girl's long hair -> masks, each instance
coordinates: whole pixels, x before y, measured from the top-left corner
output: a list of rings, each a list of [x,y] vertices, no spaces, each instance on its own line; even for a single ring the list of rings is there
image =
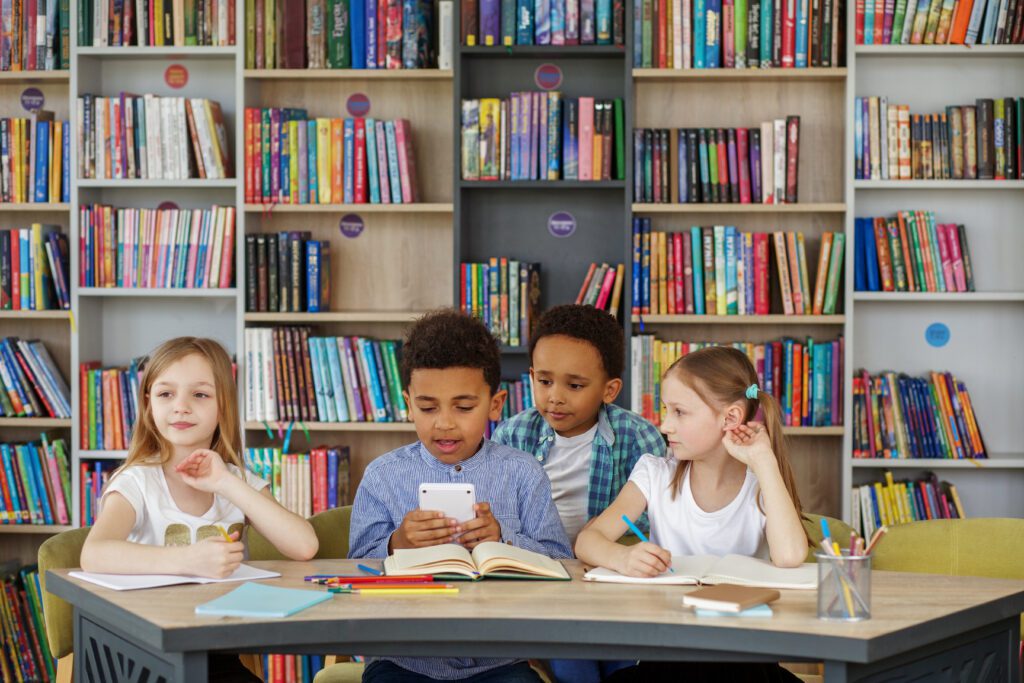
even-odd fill
[[[780,405],[771,394],[758,390],[756,398],[750,399],[746,397],[747,388],[759,381],[756,370],[747,356],[741,350],[724,346],[716,346],[702,349],[683,356],[674,362],[664,374],[664,378],[673,377],[692,389],[708,405],[724,406],[739,401],[745,406],[743,422],[751,421],[761,409],[775,456],[785,485],[798,514],[802,516],[802,510],[784,436]],[[673,499],[679,493],[687,467],[676,467],[671,484],[671,491]]]
[[[157,456],[159,464],[167,463],[173,455],[172,446],[157,430],[151,411],[151,392],[153,384],[168,367],[192,354],[199,355],[209,363],[214,377],[214,387],[218,411],[218,425],[213,434],[210,449],[218,453],[226,464],[232,464],[243,471],[242,446],[236,388],[231,360],[225,349],[213,339],[186,336],[168,340],[153,351],[143,365],[140,385],[138,417],[132,434],[126,459],[119,471],[137,464],[155,464],[153,458]]]

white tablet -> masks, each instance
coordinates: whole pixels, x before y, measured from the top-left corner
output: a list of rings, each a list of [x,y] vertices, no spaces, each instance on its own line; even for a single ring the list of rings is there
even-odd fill
[[[444,513],[446,517],[454,519],[460,523],[468,521],[475,518],[474,506],[476,502],[475,495],[475,486],[471,483],[423,483],[418,487],[419,497],[419,506],[420,510],[439,511]]]

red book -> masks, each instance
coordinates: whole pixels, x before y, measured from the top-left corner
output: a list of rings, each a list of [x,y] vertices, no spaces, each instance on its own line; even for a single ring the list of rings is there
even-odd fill
[[[798,203],[798,167],[799,145],[799,134],[800,116],[791,115],[786,118],[786,203]]]
[[[230,1],[227,3],[228,13],[228,45],[235,45],[236,37],[236,13],[235,3]],[[219,44],[215,39],[214,45]]]
[[[366,148],[365,118],[354,118],[354,164],[353,168],[354,178],[354,203],[364,203],[368,202],[367,190]]]
[[[729,188],[730,178],[728,168],[728,150],[726,130],[719,128],[716,134],[717,142],[718,172],[719,196],[722,203],[729,203]]]
[[[856,0],[855,7],[855,36],[856,44],[860,45],[864,44],[864,24],[865,0]],[[964,26],[966,32],[966,23]]]
[[[739,195],[741,203],[746,204],[751,202],[751,189],[748,146],[748,129],[740,127],[736,129],[739,182]]]
[[[254,148],[254,127],[253,118],[254,108],[245,108],[244,129],[245,170],[244,181],[244,194],[246,203],[255,203],[255,160],[253,156]]]
[[[279,8],[279,22],[278,29],[279,51],[279,68],[288,68],[301,69],[306,67],[305,30],[305,12],[304,3],[280,3]]]
[[[657,37],[657,64],[658,68],[666,68],[672,66],[667,62],[668,50],[668,37],[670,28],[667,21],[668,15],[668,5],[667,0],[658,0],[657,19],[656,23]]]
[[[461,5],[461,13],[462,45],[469,46],[479,45],[478,36],[479,31],[478,6],[477,0],[462,0]]]
[[[772,376],[774,379],[772,392],[776,400],[781,402],[783,393],[782,379],[783,375],[782,370],[783,346],[782,342],[771,342],[772,348]]]
[[[770,294],[768,278],[768,232],[754,232],[754,312],[759,315],[767,315],[771,307]]]
[[[675,267],[675,254],[676,244],[672,233],[666,233],[666,259],[665,263],[666,273],[664,274],[666,282],[667,313],[671,315],[678,313],[676,301],[675,280],[677,273]]]
[[[683,238],[683,233],[676,232],[672,234],[673,241],[675,246],[673,252],[675,268],[675,274],[674,281],[675,291],[676,313],[685,313],[685,298],[684,289],[686,288],[684,283],[685,275],[683,253],[683,242],[690,242],[688,233],[686,241]]]
[[[601,310],[605,310],[612,292],[617,272],[617,268],[613,267],[609,267],[605,275],[595,307]]]
[[[418,201],[415,179],[416,168],[411,127],[408,119],[399,119],[395,121],[396,143],[398,154],[403,203],[413,203]]]
[[[12,310],[21,310],[21,287],[20,283],[21,279],[20,264],[20,238],[18,230],[11,230],[10,248],[11,258]]]
[[[377,0],[377,34],[376,39],[377,51],[376,49],[377,68],[387,68],[387,27],[389,10],[388,7],[388,0]]]
[[[25,31],[23,40],[26,47],[27,57],[25,64],[26,70],[32,71],[36,70],[37,7],[38,0],[24,0],[23,5],[25,8]],[[13,30],[19,30],[16,26]]]
[[[220,278],[218,286],[221,288],[227,288],[231,287],[232,282],[234,258],[233,255],[234,244],[235,216],[235,207],[229,206],[221,209],[226,212],[223,242],[219,275]]]
[[[802,412],[803,376],[802,365],[803,355],[803,346],[798,343],[793,345],[792,380],[792,405],[789,417],[789,422],[790,426],[799,426],[801,423]]]
[[[581,288],[575,301],[575,305],[581,305],[588,289],[592,278],[596,270],[597,264],[592,262],[589,267]],[[465,274],[463,273],[461,292],[465,292]]]
[[[695,312],[694,305],[694,289],[692,277],[693,271],[693,257],[692,240],[684,235],[682,240],[683,244],[683,276],[685,280],[685,314],[692,314]]]
[[[782,68],[794,68],[795,64],[795,38],[796,2],[799,0],[782,0],[783,11],[782,28],[782,47],[781,64]]]

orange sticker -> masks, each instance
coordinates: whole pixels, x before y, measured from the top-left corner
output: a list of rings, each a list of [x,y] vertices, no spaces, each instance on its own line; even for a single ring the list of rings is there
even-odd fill
[[[171,88],[178,89],[182,88],[187,84],[189,76],[187,68],[180,64],[172,64],[167,67],[164,76],[166,84]]]

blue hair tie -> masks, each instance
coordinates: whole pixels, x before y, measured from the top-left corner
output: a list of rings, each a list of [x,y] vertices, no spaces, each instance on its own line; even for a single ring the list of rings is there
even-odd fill
[[[758,396],[759,388],[757,382],[749,386],[745,391],[745,395],[747,399],[756,400]]]

